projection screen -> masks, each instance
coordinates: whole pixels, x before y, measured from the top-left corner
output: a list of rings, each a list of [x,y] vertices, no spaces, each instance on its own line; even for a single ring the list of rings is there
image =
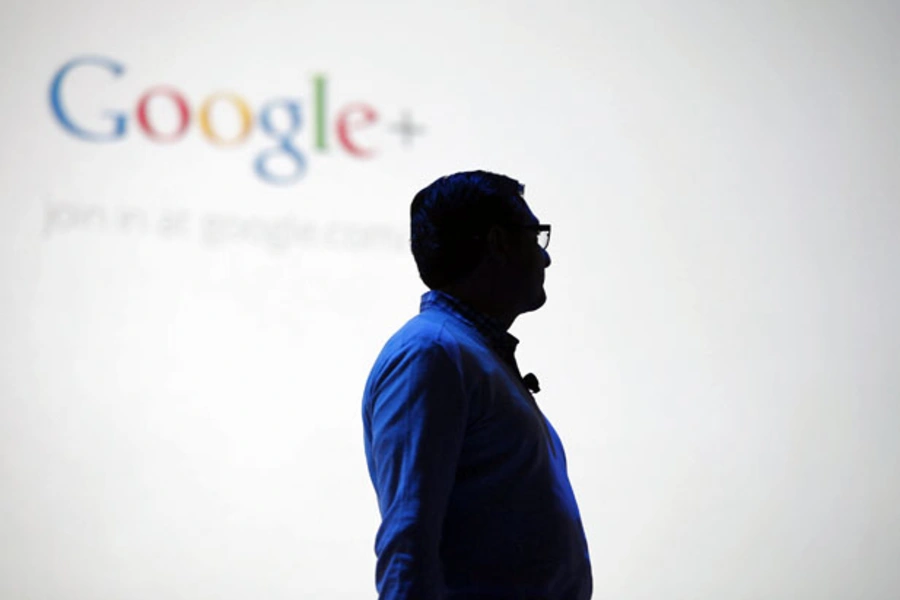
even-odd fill
[[[900,598],[900,443],[900,292],[900,134],[898,70],[900,11],[892,2],[306,2],[33,0],[2,6],[3,94],[0,338],[0,598],[12,600],[270,600],[375,598],[373,541],[380,519],[363,454],[360,402],[366,375],[386,338],[417,312],[422,285],[409,251],[409,204],[416,191],[443,174],[481,168],[519,178],[535,215],[553,225],[545,307],[514,322],[519,365],[541,377],[540,405],[566,444],[569,472],[587,530],[597,599],[888,599]]]

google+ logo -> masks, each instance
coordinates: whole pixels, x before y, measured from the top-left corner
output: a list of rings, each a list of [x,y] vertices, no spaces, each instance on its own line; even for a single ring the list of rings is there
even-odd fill
[[[229,92],[218,92],[207,96],[193,116],[190,103],[180,91],[168,85],[158,85],[144,92],[137,101],[134,116],[137,126],[149,140],[159,143],[173,143],[183,138],[194,120],[204,137],[214,145],[231,146],[242,144],[256,126],[277,144],[259,153],[254,162],[255,173],[267,183],[281,185],[294,183],[306,175],[307,157],[295,142],[304,122],[301,102],[295,98],[279,98],[263,103],[255,117],[247,101],[239,95]],[[80,57],[67,62],[55,74],[50,84],[49,97],[53,115],[65,131],[82,140],[102,143],[123,140],[128,128],[129,115],[124,110],[103,110],[102,115],[108,121],[105,126],[93,129],[79,124],[79,120],[69,112],[63,99],[66,79],[76,70],[88,68],[101,69],[118,79],[125,73],[125,66],[115,60],[103,57]],[[355,136],[359,131],[379,124],[379,115],[375,108],[366,103],[353,103],[341,108],[334,121],[334,128],[338,142],[345,151],[356,158],[367,158],[374,154],[373,148],[363,146]],[[327,80],[322,74],[312,77],[313,94],[312,111],[314,122],[313,148],[321,153],[328,149],[327,104]],[[154,123],[153,112],[149,108],[151,102],[168,101],[177,113],[177,126],[163,128]],[[216,107],[221,111],[223,106],[230,106],[240,124],[237,132],[224,135],[217,129],[213,115]],[[401,135],[405,142],[422,130],[404,113],[403,118],[390,129]],[[275,168],[279,162],[289,168]]]

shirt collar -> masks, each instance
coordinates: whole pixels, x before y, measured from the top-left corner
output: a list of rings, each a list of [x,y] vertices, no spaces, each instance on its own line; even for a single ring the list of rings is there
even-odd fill
[[[489,344],[503,356],[513,357],[519,340],[510,334],[506,330],[497,319],[481,313],[454,297],[444,292],[432,290],[422,295],[419,311],[423,312],[429,309],[438,309],[452,314],[474,328],[487,340]]]

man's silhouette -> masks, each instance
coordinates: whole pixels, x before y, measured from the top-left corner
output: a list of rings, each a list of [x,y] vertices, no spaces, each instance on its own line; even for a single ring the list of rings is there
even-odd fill
[[[577,505],[567,475],[564,451],[556,432],[543,416],[527,387],[537,388],[533,375],[524,381],[513,356],[518,340],[506,332],[518,315],[541,308],[546,299],[543,286],[550,227],[539,223],[522,197],[523,186],[509,177],[476,170],[440,178],[416,194],[411,206],[411,246],[420,276],[430,290],[422,296],[420,312],[390,338],[375,362],[365,387],[363,407],[366,458],[383,520],[376,537],[376,582],[381,599],[590,599],[592,580],[587,546]]]

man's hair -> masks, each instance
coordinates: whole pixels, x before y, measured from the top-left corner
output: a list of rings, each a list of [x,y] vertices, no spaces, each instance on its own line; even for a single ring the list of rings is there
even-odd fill
[[[516,217],[527,213],[527,207],[521,196],[525,186],[510,177],[484,171],[468,171],[441,177],[417,193],[411,204],[411,249],[422,281],[431,289],[437,289],[455,282],[473,271],[484,256],[486,248],[485,235],[493,225],[513,225]]]

